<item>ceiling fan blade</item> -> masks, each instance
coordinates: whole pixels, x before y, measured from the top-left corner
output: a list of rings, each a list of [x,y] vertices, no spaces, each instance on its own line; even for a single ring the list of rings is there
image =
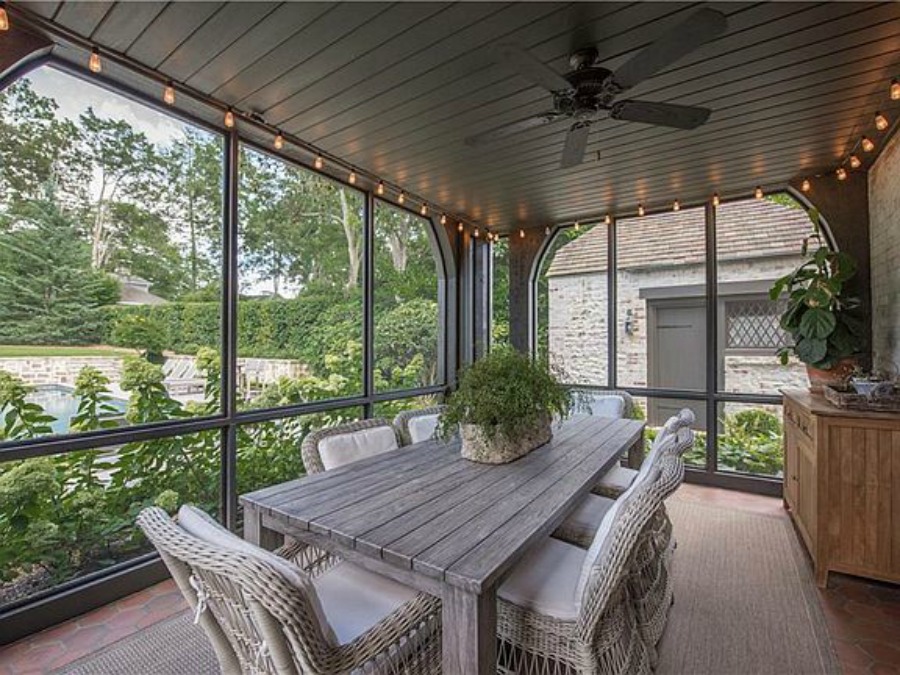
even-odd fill
[[[554,122],[562,116],[558,113],[554,112],[549,112],[522,119],[466,138],[465,143],[471,146],[479,146],[502,139],[519,132],[538,127]]]
[[[626,100],[614,104],[610,112],[610,117],[617,120],[638,122],[681,129],[695,129],[707,121],[712,111],[706,108],[679,105],[635,100]]]
[[[572,88],[569,82],[558,73],[539,60],[535,56],[515,45],[509,44],[501,44],[496,47],[497,58],[515,69],[521,75],[530,81],[552,92],[568,90]]]
[[[560,168],[569,168],[581,164],[583,160],[588,140],[588,136],[590,128],[590,122],[576,122],[569,130],[566,137],[560,163]]]
[[[716,37],[727,29],[727,19],[722,13],[708,8],[704,8],[699,10],[630,59],[613,74],[613,81],[622,91],[631,88],[650,77],[663,68],[672,64],[700,46]]]

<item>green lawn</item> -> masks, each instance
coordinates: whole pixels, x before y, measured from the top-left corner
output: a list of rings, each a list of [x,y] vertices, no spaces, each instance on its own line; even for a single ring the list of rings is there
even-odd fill
[[[0,358],[33,357],[37,356],[54,357],[98,356],[107,357],[124,356],[135,352],[125,349],[101,346],[79,347],[75,346],[11,345],[0,345]]]

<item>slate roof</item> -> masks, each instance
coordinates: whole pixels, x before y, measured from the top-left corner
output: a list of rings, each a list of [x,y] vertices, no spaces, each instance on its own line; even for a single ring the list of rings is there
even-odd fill
[[[803,238],[811,232],[811,224],[804,210],[787,206],[766,199],[760,200],[753,199],[724,203],[717,210],[717,248],[719,261],[798,255]],[[620,269],[637,269],[643,267],[674,266],[703,263],[705,258],[704,211],[701,207],[620,220],[617,224],[618,251],[617,262]],[[559,249],[548,270],[547,276],[590,274],[606,271],[607,228],[600,224]]]

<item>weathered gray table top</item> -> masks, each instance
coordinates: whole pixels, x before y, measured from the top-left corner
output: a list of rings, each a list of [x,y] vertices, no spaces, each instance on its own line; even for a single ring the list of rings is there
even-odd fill
[[[322,473],[281,484],[242,496],[241,502],[272,524],[285,524],[284,532],[307,530],[330,539],[338,548],[361,554],[474,593],[493,586],[530,545],[556,528],[581,497],[642,436],[643,422],[577,415],[554,429],[553,440],[521,459],[506,465],[482,465],[461,458],[457,442],[426,441]]]

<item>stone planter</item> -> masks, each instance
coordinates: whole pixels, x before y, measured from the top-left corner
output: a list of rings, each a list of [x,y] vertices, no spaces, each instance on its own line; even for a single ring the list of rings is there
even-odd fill
[[[466,424],[460,425],[461,445],[461,454],[464,458],[475,462],[493,464],[502,464],[516,460],[549,441],[552,435],[550,416],[546,417],[516,440],[511,440],[501,436],[497,436],[492,440],[486,439],[478,426]]]

